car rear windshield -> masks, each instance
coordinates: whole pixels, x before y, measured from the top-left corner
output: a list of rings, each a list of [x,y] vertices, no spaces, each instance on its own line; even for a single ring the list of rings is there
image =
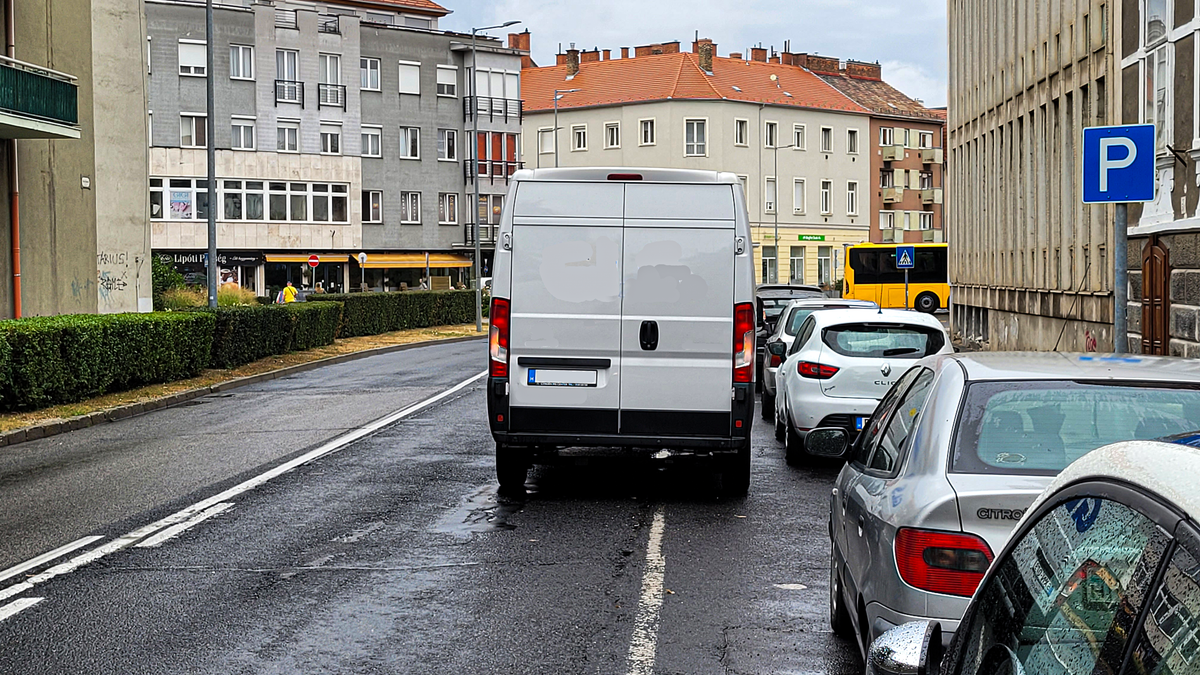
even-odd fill
[[[816,307],[795,308],[784,326],[784,332],[788,335],[793,337],[798,334],[799,330],[805,319],[818,309],[843,309],[851,307],[843,304],[841,305],[831,305]]]
[[[862,323],[827,327],[822,334],[825,345],[837,353],[845,356],[865,358],[906,358],[917,359],[937,353],[944,345],[944,335],[942,331],[921,326],[897,324],[874,324]]]
[[[968,387],[952,455],[951,472],[967,473],[1038,475],[1055,475],[1073,461],[1093,449],[1119,441],[1157,439],[1200,429],[1200,387],[1063,381],[976,382]]]

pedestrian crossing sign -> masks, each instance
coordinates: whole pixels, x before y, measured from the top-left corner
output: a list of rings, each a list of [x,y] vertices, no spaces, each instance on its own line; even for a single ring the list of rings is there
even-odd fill
[[[915,266],[915,246],[896,246],[896,268],[902,270],[913,269]]]

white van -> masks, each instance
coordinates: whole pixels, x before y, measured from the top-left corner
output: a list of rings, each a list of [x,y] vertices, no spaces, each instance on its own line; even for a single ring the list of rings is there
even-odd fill
[[[734,174],[691,170],[570,168],[516,171],[510,187],[497,240],[492,291],[488,399],[490,427],[497,444],[497,473],[503,491],[522,491],[529,465],[562,447],[595,446],[646,449],[669,448],[678,453],[718,456],[726,493],[744,494],[749,486],[755,343],[753,258],[747,211],[739,180]]]

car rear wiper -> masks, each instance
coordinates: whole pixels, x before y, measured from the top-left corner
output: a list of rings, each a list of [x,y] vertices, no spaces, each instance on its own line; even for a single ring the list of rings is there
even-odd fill
[[[884,358],[889,357],[897,356],[915,353],[922,350],[916,348],[895,348],[884,350],[883,354]]]

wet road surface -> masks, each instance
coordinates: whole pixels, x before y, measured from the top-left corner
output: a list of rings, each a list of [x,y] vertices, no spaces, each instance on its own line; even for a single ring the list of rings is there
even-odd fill
[[[40,547],[6,567],[84,536],[101,537],[88,545],[0,582],[0,673],[819,673],[841,675],[863,672],[856,651],[829,632],[826,606],[828,589],[827,498],[837,467],[788,468],[769,426],[757,420],[751,493],[744,499],[719,499],[717,479],[706,464],[573,458],[532,470],[525,501],[498,500],[482,380],[478,380],[376,432],[226,499],[218,494],[299,455],[290,444],[256,470],[243,470],[241,461],[202,489],[129,459],[165,499],[146,509],[146,495],[80,480],[77,510],[118,514],[78,517],[52,542],[38,522],[7,516],[4,553],[18,540],[33,539]],[[345,419],[320,413],[323,402],[313,399],[307,419],[327,422],[303,449],[310,451],[341,432],[464,382],[476,372],[463,362],[484,363],[482,344],[427,347],[400,358],[374,357],[339,367],[361,387],[409,382],[387,407]],[[142,538],[76,569],[48,575],[50,570],[202,500],[221,498],[181,523],[204,517],[161,543]],[[56,483],[73,470],[26,456],[25,473],[0,473],[0,500],[47,509],[31,489]],[[169,426],[185,411],[164,411],[100,428],[112,433]],[[332,374],[316,371],[277,381],[294,394],[319,381],[327,398],[338,395]],[[227,430],[237,438],[239,410],[222,410]],[[162,436],[138,442],[163,454],[173,446]],[[246,410],[246,435],[257,439],[260,416]],[[32,587],[4,595],[23,580]],[[252,387],[246,397],[272,394]],[[87,528],[97,517],[111,521]],[[123,457],[116,443],[107,452]]]

